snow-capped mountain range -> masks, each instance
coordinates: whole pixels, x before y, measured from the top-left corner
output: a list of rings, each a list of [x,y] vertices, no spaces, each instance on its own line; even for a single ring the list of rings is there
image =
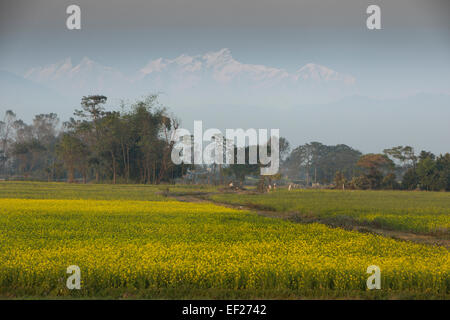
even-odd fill
[[[60,90],[64,93],[69,93],[78,90],[106,90],[110,87],[114,87],[128,81],[119,71],[111,67],[104,66],[89,59],[90,58],[84,57],[79,64],[75,65],[72,64],[71,58],[67,58],[60,62],[42,67],[36,67],[31,69],[25,73],[24,78],[42,84],[46,85],[51,88]]]
[[[159,59],[151,61],[143,68],[139,72],[140,78],[156,73],[172,70],[179,74],[200,74],[205,71],[209,71],[212,75],[213,79],[220,83],[228,83],[239,77],[245,76],[256,82],[272,81],[277,82],[284,80],[298,81],[301,80],[310,80],[326,82],[331,81],[341,81],[347,84],[354,84],[355,78],[349,75],[342,74],[323,66],[312,63],[307,64],[294,73],[291,74],[284,70],[263,65],[247,64],[239,62],[233,58],[229,49],[223,49],[216,52],[209,52],[203,55],[192,56],[182,55],[174,59]]]
[[[191,94],[212,93],[216,94],[228,90],[231,95],[243,93],[249,93],[266,95],[269,88],[275,96],[281,93],[285,96],[299,97],[299,93],[311,92],[313,88],[320,88],[322,96],[326,96],[328,91],[345,95],[346,91],[351,90],[355,83],[355,79],[352,75],[343,74],[321,65],[309,63],[292,72],[279,68],[262,65],[242,63],[233,58],[229,49],[221,50],[193,56],[183,54],[173,59],[161,58],[150,61],[139,70],[132,74],[126,75],[112,67],[102,65],[86,57],[77,64],[73,64],[70,58],[57,63],[46,66],[32,68],[25,73],[24,78],[41,84],[66,95],[84,95],[92,93],[101,93],[107,95],[121,95],[127,97],[146,92],[164,92],[171,95],[177,95],[188,89]]]

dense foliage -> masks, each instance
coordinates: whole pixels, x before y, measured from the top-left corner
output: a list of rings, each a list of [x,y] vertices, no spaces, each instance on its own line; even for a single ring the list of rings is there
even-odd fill
[[[2,149],[1,168],[2,174],[20,175],[26,178],[41,178],[45,175],[49,180],[66,179],[71,183],[77,176],[83,180],[108,181],[115,183],[119,180],[123,182],[159,183],[163,181],[171,181],[182,174],[183,167],[174,165],[169,157],[173,146],[171,139],[178,126],[177,119],[169,116],[164,108],[158,104],[157,96],[150,96],[131,105],[122,104],[121,111],[105,111],[104,105],[107,99],[103,96],[82,97],[81,109],[75,111],[75,117],[64,123],[62,131],[57,129],[59,120],[55,114],[37,115],[30,126],[16,119],[12,112],[8,112],[5,119],[1,124],[3,145]]]

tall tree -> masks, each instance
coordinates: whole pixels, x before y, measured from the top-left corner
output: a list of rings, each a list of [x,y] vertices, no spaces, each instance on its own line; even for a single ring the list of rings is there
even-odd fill
[[[421,189],[430,191],[435,190],[435,187],[439,179],[439,175],[435,159],[436,159],[435,155],[430,152],[422,151],[419,156],[419,160],[416,171],[419,178],[419,182]]]
[[[87,150],[87,146],[79,139],[75,135],[68,133],[64,133],[59,143],[56,148],[58,157],[63,161],[68,173],[68,182],[70,183],[74,182],[75,174],[75,169],[81,165],[79,164],[84,162],[86,158]]]
[[[0,121],[0,174],[6,170],[6,165],[9,158],[9,149],[8,151],[9,146],[12,142],[12,137],[14,128],[14,124],[16,120],[16,114],[11,110],[7,110],[4,116],[3,121]]]
[[[380,188],[383,178],[383,172],[388,172],[392,171],[394,167],[394,163],[387,156],[383,154],[367,154],[358,159],[357,166],[364,168],[367,172],[363,175],[369,182],[370,189],[376,189]]]
[[[351,179],[356,170],[356,164],[362,153],[348,146],[342,144],[334,146],[327,146],[317,142],[313,142],[295,148],[283,163],[284,170],[290,177],[304,177],[307,183],[311,181],[310,176],[315,182],[326,183],[332,182],[337,172],[342,172],[347,179]]]

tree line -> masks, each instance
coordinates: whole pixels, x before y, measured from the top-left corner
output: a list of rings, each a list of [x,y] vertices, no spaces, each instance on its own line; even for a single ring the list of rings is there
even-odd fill
[[[346,145],[327,146],[317,142],[311,142],[294,149],[283,163],[283,171],[289,176],[297,179],[307,186],[315,184],[333,184],[335,188],[364,189],[386,189],[407,190],[450,191],[450,153],[437,156],[427,151],[422,151],[417,155],[411,146],[398,146],[383,150],[383,153],[375,154],[364,154]]]
[[[12,110],[7,110],[0,124],[0,177],[11,179],[19,178],[74,182],[141,183],[150,184],[171,183],[199,172],[207,176],[207,182],[221,183],[236,180],[242,183],[250,176],[266,181],[294,182],[307,187],[322,185],[345,189],[396,189],[413,190],[417,189],[435,191],[450,190],[450,153],[437,156],[424,150],[417,154],[411,146],[399,146],[384,150],[379,154],[365,154],[344,144],[328,146],[316,141],[298,146],[291,151],[289,142],[281,136],[279,145],[281,164],[279,175],[264,178],[258,177],[259,166],[250,164],[229,166],[174,164],[171,159],[171,153],[174,146],[173,137],[180,124],[179,120],[158,102],[158,95],[151,95],[132,103],[122,102],[116,112],[104,109],[108,98],[99,94],[81,98],[81,108],[75,110],[74,117],[61,124],[57,115],[53,113],[36,115],[30,125],[18,119]]]
[[[156,95],[149,96],[130,105],[122,103],[119,111],[105,111],[107,97],[99,95],[82,97],[80,110],[75,110],[73,117],[59,128],[59,119],[55,113],[36,115],[31,125],[18,120],[12,111],[7,111],[4,119],[0,124],[0,130],[2,145],[0,152],[0,174],[7,176],[22,175],[25,179],[46,177],[49,181],[65,179],[71,183],[78,177],[83,181],[135,183],[147,183],[158,184],[164,181],[169,182],[183,174],[184,166],[172,164],[170,154],[173,144],[171,138],[179,124],[176,118],[169,115],[166,109],[159,104]]]

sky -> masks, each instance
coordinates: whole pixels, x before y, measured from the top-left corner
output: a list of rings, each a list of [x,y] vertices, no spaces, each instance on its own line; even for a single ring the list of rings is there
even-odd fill
[[[256,90],[251,98],[235,87],[221,92],[221,87],[212,89],[203,83],[195,90],[174,91],[165,87],[165,101],[174,110],[189,119],[209,114],[204,120],[212,125],[234,127],[233,118],[214,119],[214,113],[194,110],[238,108],[244,113],[260,105],[269,111],[260,112],[260,122],[238,121],[241,126],[264,124],[270,126],[270,113],[279,110],[287,121],[276,125],[285,126],[292,142],[301,143],[314,138],[309,132],[301,137],[292,130],[298,126],[290,114],[298,114],[298,106],[303,106],[305,120],[321,118],[327,123],[331,121],[324,112],[325,108],[305,108],[305,105],[335,103],[338,107],[344,97],[353,96],[348,103],[354,109],[361,102],[358,97],[385,101],[384,105],[402,105],[404,110],[394,112],[398,120],[391,131],[398,127],[402,115],[408,112],[405,100],[415,104],[414,95],[431,94],[444,97],[438,101],[437,118],[445,118],[450,114],[440,106],[449,101],[445,95],[450,95],[450,2],[442,0],[399,0],[393,1],[367,0],[306,0],[274,0],[154,0],[150,1],[88,0],[16,0],[0,2],[0,69],[23,78],[32,68],[49,66],[70,57],[74,67],[86,57],[102,66],[113,68],[128,78],[133,78],[150,62],[159,58],[174,59],[183,54],[190,57],[201,57],[210,52],[218,52],[226,47],[235,62],[245,65],[263,65],[293,74],[303,66],[313,63],[356,79],[351,91],[339,86],[333,89],[342,92],[342,96],[332,94],[328,88],[322,92],[314,92],[318,99],[306,97],[285,98],[288,94],[275,85],[270,93],[262,91],[258,100]],[[363,133],[356,139],[351,135],[336,139],[336,128],[329,126],[316,135],[326,143],[353,143],[364,151],[378,151],[381,146],[389,147],[397,139],[388,137],[376,138],[370,133]],[[424,132],[431,132],[426,139],[418,135],[410,142],[420,148],[428,148],[440,152],[449,151],[442,135],[450,134],[447,128],[436,129],[435,123],[426,123]],[[77,3],[81,8],[81,30],[66,30],[66,6]],[[366,8],[370,3],[381,6],[381,30],[367,30],[366,25]],[[21,117],[30,119],[36,112],[42,112],[38,102],[23,106]],[[354,122],[360,123],[377,107],[370,103],[366,111],[354,116]],[[66,119],[73,106],[67,106],[58,111]],[[63,90],[47,82],[38,83],[55,91]],[[10,107],[0,103],[0,113]]]

